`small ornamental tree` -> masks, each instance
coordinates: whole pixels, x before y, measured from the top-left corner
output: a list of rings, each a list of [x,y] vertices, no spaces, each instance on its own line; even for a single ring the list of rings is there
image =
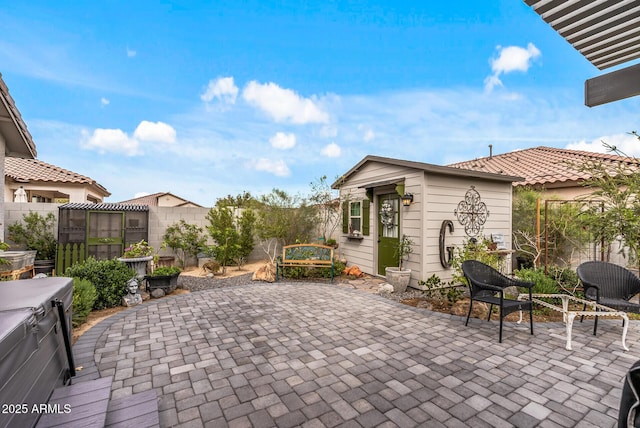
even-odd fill
[[[315,208],[316,220],[318,227],[323,239],[324,243],[327,244],[337,227],[340,216],[340,201],[338,196],[327,182],[327,177],[325,175],[310,184],[311,188],[311,194],[309,200],[310,204]]]
[[[55,258],[56,246],[56,239],[53,232],[56,221],[56,216],[51,212],[44,216],[36,212],[31,211],[23,215],[23,219],[8,226],[9,235],[8,239],[13,242],[24,247],[28,250],[37,250],[36,259],[41,260],[49,260]]]
[[[176,253],[180,266],[184,267],[186,263],[187,257],[196,257],[198,253],[206,246],[206,238],[203,234],[203,229],[196,225],[188,223],[182,219],[179,222],[175,223],[167,228],[163,237],[163,242]]]
[[[620,245],[620,250],[628,259],[630,263],[637,263],[640,249],[640,159],[626,156],[615,147],[603,143],[608,150],[616,153],[623,157],[617,162],[604,162],[600,159],[592,160],[576,166],[577,170],[588,173],[591,178],[584,181],[583,185],[593,191],[583,198],[591,201],[596,200],[601,204],[585,204],[585,209],[577,218],[580,224],[591,232],[594,236],[596,241],[602,241],[608,244],[618,241]],[[640,136],[635,131],[630,133],[640,140]]]

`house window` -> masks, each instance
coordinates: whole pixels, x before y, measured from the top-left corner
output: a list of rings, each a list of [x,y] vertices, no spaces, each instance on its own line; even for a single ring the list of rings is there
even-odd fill
[[[349,222],[350,228],[349,232],[351,235],[355,231],[362,232],[362,220],[361,201],[355,202],[350,202],[349,218]]]

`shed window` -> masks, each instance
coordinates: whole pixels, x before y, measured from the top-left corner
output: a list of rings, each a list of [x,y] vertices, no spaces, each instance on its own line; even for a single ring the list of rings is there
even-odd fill
[[[361,223],[362,225],[361,208],[361,201],[355,202],[350,202],[350,214],[349,219],[350,229],[350,233],[353,233],[353,231],[357,231],[362,232]]]
[[[343,233],[351,235],[356,230],[365,236],[369,235],[369,222],[370,202],[367,198],[363,200],[353,201],[346,200],[343,203],[342,211],[343,209]]]

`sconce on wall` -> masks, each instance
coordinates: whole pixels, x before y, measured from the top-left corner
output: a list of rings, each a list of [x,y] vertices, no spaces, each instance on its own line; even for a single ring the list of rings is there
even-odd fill
[[[402,205],[406,207],[410,206],[413,201],[413,194],[409,193],[406,193],[401,197]]]

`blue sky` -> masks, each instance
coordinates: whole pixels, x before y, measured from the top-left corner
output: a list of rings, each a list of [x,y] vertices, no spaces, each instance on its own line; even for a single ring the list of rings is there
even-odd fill
[[[583,81],[601,74],[521,0],[429,2],[403,1],[337,1],[77,2],[9,2],[0,9],[0,71],[36,143],[39,159],[94,178],[111,192],[110,203],[149,193],[170,192],[209,207],[219,198],[248,191],[257,196],[278,188],[293,193],[309,193],[309,183],[326,174],[330,182],[369,154],[443,165],[488,155],[489,143],[496,154],[534,146],[602,150],[601,140],[616,145],[629,154],[640,155],[637,143],[627,132],[638,130],[639,97],[591,108],[584,106]]]

